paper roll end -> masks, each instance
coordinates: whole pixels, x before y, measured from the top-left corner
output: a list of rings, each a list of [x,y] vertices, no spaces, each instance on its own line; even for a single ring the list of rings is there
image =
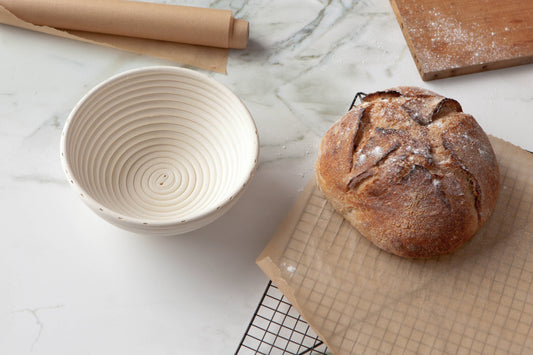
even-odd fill
[[[242,49],[246,48],[248,42],[249,34],[249,22],[245,20],[239,19],[234,19],[233,24],[233,30],[229,42],[229,48]]]

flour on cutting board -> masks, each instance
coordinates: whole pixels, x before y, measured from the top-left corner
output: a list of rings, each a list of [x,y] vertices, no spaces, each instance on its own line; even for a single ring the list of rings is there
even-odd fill
[[[421,52],[418,54],[431,59],[425,62],[425,70],[430,71],[436,71],[452,66],[460,60],[462,65],[466,65],[488,61],[495,56],[500,56],[502,51],[500,47],[495,40],[495,32],[483,32],[479,24],[474,22],[466,24],[437,10],[430,10],[427,17],[422,19],[417,17],[415,21],[409,22],[412,26],[408,27],[408,31],[413,38],[428,36],[432,47],[423,46],[417,49]]]
[[[409,0],[390,0],[392,6],[419,72],[424,80],[430,80],[532,63],[533,59],[533,2],[520,0],[503,1],[499,0],[459,0],[451,2],[436,0],[413,1]]]

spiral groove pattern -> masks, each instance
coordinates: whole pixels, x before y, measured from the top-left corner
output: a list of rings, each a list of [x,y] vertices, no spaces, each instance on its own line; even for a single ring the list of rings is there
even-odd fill
[[[127,229],[150,233],[159,228],[159,234],[170,234],[194,229],[218,217],[247,184],[255,171],[258,154],[258,141],[256,127],[247,109],[232,92],[211,78],[191,70],[171,67],[151,67],[120,74],[99,85],[83,98],[70,115],[63,132],[61,154],[67,175],[84,200],[107,220]],[[190,220],[194,225],[185,226]]]

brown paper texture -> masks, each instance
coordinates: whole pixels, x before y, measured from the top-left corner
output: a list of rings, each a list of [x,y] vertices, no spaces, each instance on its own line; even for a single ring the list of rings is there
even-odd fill
[[[234,32],[234,19],[231,10],[162,4],[139,1],[113,0],[0,0],[1,5],[22,20],[34,24],[70,30],[101,33],[131,37],[151,39],[205,46],[228,48],[245,48],[247,40],[248,32]],[[235,47],[233,42],[244,41],[244,46]],[[241,20],[237,26],[247,25],[246,21]],[[244,37],[236,40],[231,37],[235,35]]]
[[[227,48],[212,47],[141,38],[99,33],[94,32],[62,30],[53,27],[37,25],[23,20],[13,14],[4,7],[0,5],[0,23],[61,37],[114,48],[147,55],[174,61],[179,63],[217,72],[225,73],[227,64],[228,52]]]
[[[406,354],[533,353],[533,205],[533,155],[498,138],[490,137],[500,165],[501,188],[497,204],[491,218],[473,238],[452,255],[428,260],[404,259],[382,251],[361,236],[355,229],[330,207],[312,180],[303,192],[277,233],[257,260],[258,264],[335,354],[408,353]]]

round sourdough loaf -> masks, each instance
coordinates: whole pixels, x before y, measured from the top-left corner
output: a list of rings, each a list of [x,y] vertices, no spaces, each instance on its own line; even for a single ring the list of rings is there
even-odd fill
[[[427,90],[413,87],[399,87],[370,94],[331,127],[322,140],[315,168],[318,186],[332,206],[341,214],[364,236],[380,248],[400,256],[418,258],[427,258],[447,254],[455,250],[472,237],[488,218],[495,204],[499,188],[499,171],[495,155],[487,136],[472,116],[464,113],[458,102]]]

